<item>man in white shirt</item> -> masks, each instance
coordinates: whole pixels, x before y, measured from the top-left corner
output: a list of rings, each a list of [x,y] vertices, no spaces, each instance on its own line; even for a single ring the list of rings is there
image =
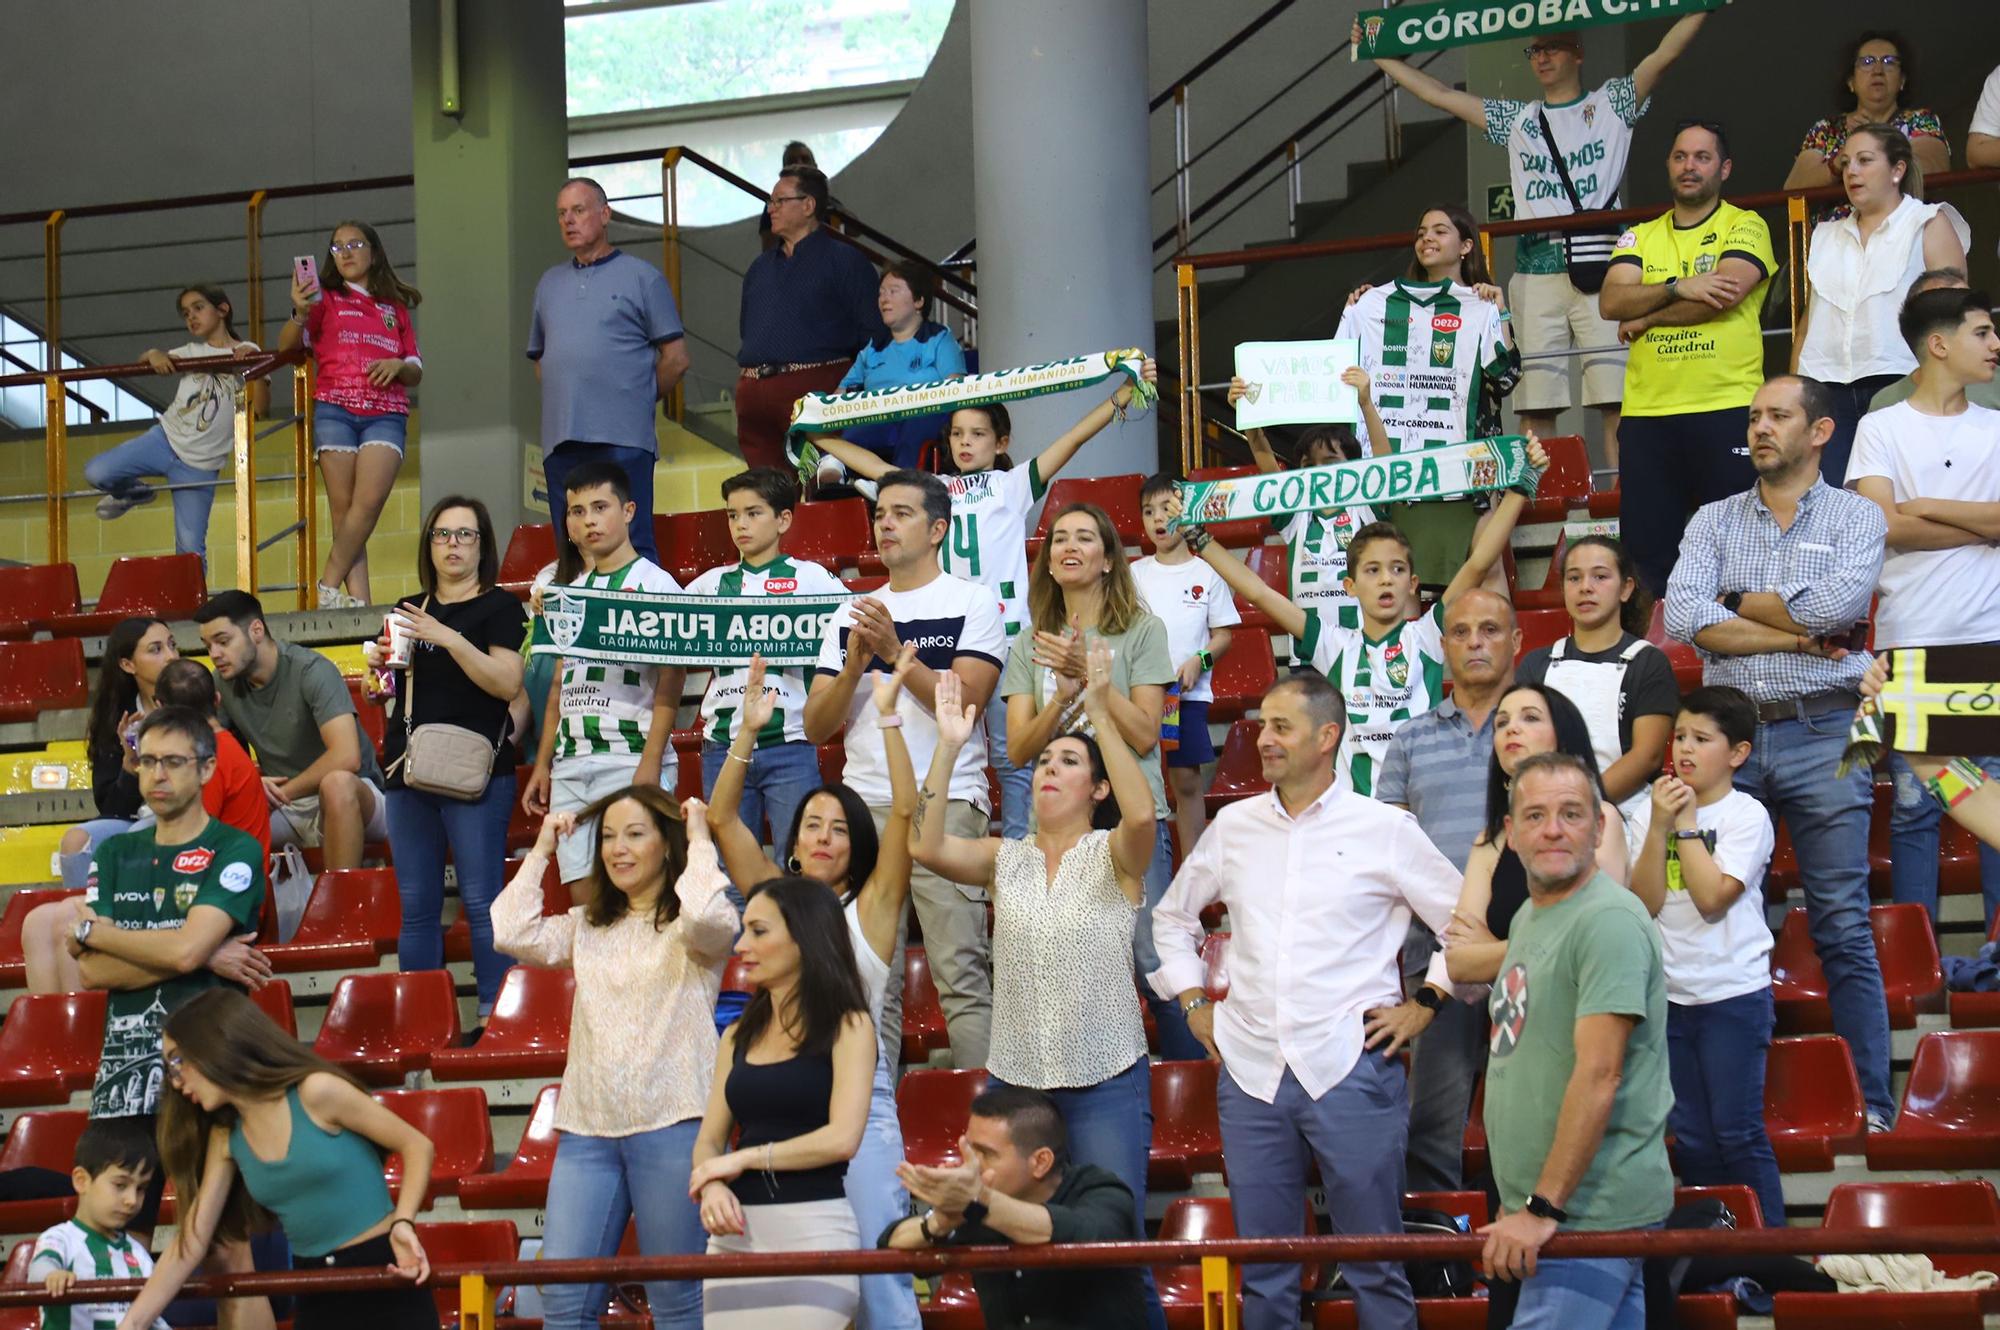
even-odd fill
[[[1006,643],[998,600],[990,589],[943,573],[938,553],[950,528],[951,499],[942,481],[927,473],[898,469],[880,477],[874,531],[879,554],[889,574],[889,586],[851,602],[824,640],[804,710],[806,741],[821,745],[846,730],[844,781],[868,803],[880,831],[891,803],[887,763],[870,692],[858,686],[870,669],[888,672],[904,641],[917,646],[917,663],[908,675],[897,707],[914,769],[928,770],[937,738],[934,702],[938,673],[950,670],[961,678],[964,698],[984,708],[999,678]],[[910,889],[948,1028],[954,1066],[979,1069],[986,1064],[991,1002],[985,888],[952,883],[921,867],[913,866]],[[944,830],[951,835],[975,839],[988,833],[991,800],[986,777],[987,755],[982,727],[962,749],[952,776]],[[900,1029],[902,967],[892,966],[883,1029]]]
[[[1966,159],[1969,169],[2000,167],[2000,67],[1995,67],[1985,82],[1970,125],[1966,143]]]
[[[1879,649],[1991,642],[2000,636],[2000,502],[2000,413],[1968,400],[1968,387],[1993,383],[2000,349],[1990,302],[1981,292],[1945,287],[1919,292],[1905,302],[1898,324],[1918,363],[1908,399],[1862,417],[1846,475],[1846,485],[1882,508],[1888,522],[1887,551],[1879,577],[1874,641]],[[1945,808],[1927,784],[1942,762],[1890,753],[1896,792],[1891,828],[1892,896],[1897,902],[1918,902],[1937,915],[1938,824]],[[1990,853],[1981,856],[1987,919],[2000,907],[2000,879]],[[1988,776],[2000,776],[2000,757],[1975,759]]]
[[[1317,1161],[1335,1228],[1342,1233],[1399,1233],[1409,1106],[1401,1052],[1449,997],[1477,994],[1452,987],[1440,952],[1416,998],[1403,1002],[1399,954],[1413,912],[1441,934],[1456,902],[1461,876],[1405,811],[1335,787],[1332,764],[1344,713],[1341,696],[1322,676],[1301,672],[1278,683],[1263,697],[1259,752],[1272,792],[1225,807],[1190,855],[1153,915],[1161,969],[1148,977],[1157,994],[1178,997],[1192,1030],[1222,1064],[1217,1098],[1236,1227],[1242,1237],[1299,1235],[1309,1153]],[[1414,1330],[1417,1320],[1409,1284],[1400,1263],[1344,1263],[1363,1330]],[[1242,1324],[1246,1330],[1295,1330],[1300,1318],[1300,1268],[1294,1264],[1245,1267]],[[1217,1005],[1204,996],[1200,913],[1217,900],[1227,904],[1231,923],[1229,996]]]

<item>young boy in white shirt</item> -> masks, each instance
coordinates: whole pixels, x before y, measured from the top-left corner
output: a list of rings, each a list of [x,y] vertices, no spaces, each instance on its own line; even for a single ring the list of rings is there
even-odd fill
[[[155,1145],[138,1118],[99,1118],[88,1123],[79,1137],[70,1178],[79,1198],[74,1217],[43,1231],[32,1250],[28,1277],[53,1297],[68,1292],[76,1282],[149,1278],[154,1266],[146,1244],[127,1229],[141,1212],[159,1166]],[[115,1330],[129,1310],[128,1304],[105,1302],[45,1306],[40,1311],[39,1330]],[[148,1330],[166,1330],[167,1322],[160,1318]]]
[[[1770,816],[1760,801],[1733,788],[1734,774],[1751,756],[1757,709],[1744,693],[1724,685],[1697,688],[1684,699],[1673,730],[1672,773],[1659,777],[1626,823],[1631,867],[1630,888],[1658,919],[1668,1000],[1669,1069],[1675,1100],[1670,1120],[1683,1179],[1690,1185],[1750,1184],[1768,1225],[1784,1222],[1781,1178],[1763,1120],[1765,1067],[1775,1019],[1769,959],[1773,941],[1765,919],[1762,886],[1776,840]]]
[[[1204,798],[1206,772],[1217,757],[1208,728],[1214,663],[1229,650],[1232,626],[1242,622],[1228,588],[1216,570],[1193,555],[1176,520],[1180,511],[1173,477],[1157,473],[1142,483],[1141,502],[1145,533],[1155,552],[1132,563],[1131,573],[1149,610],[1166,624],[1169,651],[1178,672],[1177,685],[1169,691],[1168,713],[1177,712],[1177,745],[1166,752],[1166,774],[1175,802],[1175,816],[1182,856],[1189,854],[1206,825]]]
[[[738,561],[706,570],[687,589],[692,594],[716,596],[820,596],[845,592],[840,580],[820,564],[787,558],[780,551],[781,538],[790,528],[800,495],[796,477],[773,467],[755,467],[727,478],[721,488],[731,539],[741,556]],[[807,667],[769,668],[765,685],[778,696],[770,722],[755,740],[740,804],[741,819],[764,844],[783,845],[801,802],[821,783],[816,748],[805,739],[803,721],[808,679]],[[743,706],[746,669],[720,666],[711,673],[700,707],[703,793],[709,795],[727,758]]]

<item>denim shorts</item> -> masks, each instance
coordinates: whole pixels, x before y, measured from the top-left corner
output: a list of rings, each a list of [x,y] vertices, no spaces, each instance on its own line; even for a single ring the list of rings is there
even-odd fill
[[[370,445],[392,447],[401,457],[406,451],[407,415],[400,413],[356,413],[331,402],[315,401],[313,410],[315,451],[358,452],[362,447]]]

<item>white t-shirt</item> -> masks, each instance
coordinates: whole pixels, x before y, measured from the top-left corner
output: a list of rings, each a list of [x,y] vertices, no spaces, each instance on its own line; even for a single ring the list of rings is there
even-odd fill
[[[660,667],[575,660],[564,657],[560,679],[559,727],[555,759],[599,756],[636,757],[642,753],[649,733]],[[586,572],[573,584],[579,587],[633,591],[680,592],[682,588],[672,575],[642,556],[610,573]],[[544,593],[545,610],[560,593],[560,588],[551,588]]]
[[[49,1274],[61,1269],[73,1273],[79,1281],[149,1278],[154,1265],[145,1245],[127,1231],[109,1236],[97,1234],[72,1218],[41,1233],[33,1249],[28,1272],[29,1283],[43,1286]],[[49,1307],[40,1325],[60,1324],[74,1330],[115,1330],[129,1308],[129,1303],[79,1303],[60,1308]],[[150,1330],[168,1330],[168,1322],[156,1317]]]
[[[916,644],[918,661],[935,671],[949,670],[956,659],[967,656],[1001,668],[1007,644],[997,601],[989,589],[947,574],[911,591],[897,591],[886,586],[868,594],[883,604],[895,622],[900,640]],[[871,689],[864,681],[854,692],[845,729],[846,763],[842,780],[873,807],[887,807],[891,801],[890,782]],[[984,725],[975,725],[970,739],[958,755],[948,795],[987,811],[991,802],[984,772],[987,762]],[[917,781],[922,783],[935,751],[937,733],[935,717],[905,689],[897,706]],[[843,610],[823,643],[814,675],[837,675],[843,666],[852,620],[852,608]],[[889,664],[878,657],[870,660],[868,669],[888,671]]]
[[[940,565],[946,573],[990,588],[998,599],[1006,636],[1012,639],[1026,621],[1029,564],[1026,553],[1029,514],[1047,491],[1036,460],[1004,471],[997,470],[942,477],[952,499],[951,527],[940,553]]]
[[[1176,668],[1205,647],[1212,630],[1240,624],[1241,617],[1220,574],[1203,560],[1194,557],[1174,566],[1160,563],[1156,556],[1146,556],[1131,564],[1131,572],[1147,608],[1166,625],[1169,653]],[[1183,694],[1183,700],[1201,702],[1213,700],[1211,672],[1204,672],[1195,685]]]
[[[1716,919],[1704,918],[1680,881],[1675,842],[1669,833],[1667,844],[1667,893],[1657,919],[1661,935],[1665,981],[1669,1000],[1683,1005],[1703,1005],[1757,991],[1771,984],[1769,956],[1774,942],[1764,914],[1763,883],[1776,840],[1771,819],[1758,799],[1733,789],[1721,801],[1697,809],[1696,822],[1721,873],[1744,883],[1743,893]],[[1650,797],[1626,817],[1628,854],[1636,861],[1649,830],[1652,807]]]
[[[1335,336],[1359,339],[1359,365],[1370,374],[1373,396],[1394,453],[1461,443],[1473,437],[1483,377],[1499,378],[1506,362],[1501,311],[1466,286],[1445,282],[1415,282],[1399,279],[1367,291],[1343,313]]]
[[[232,452],[234,435],[234,400],[243,383],[240,373],[184,373],[173,400],[158,420],[173,450],[184,464],[206,470],[218,470]],[[240,342],[229,349],[191,342],[167,353],[175,359],[221,358],[262,349],[252,342]]]
[[[687,589],[692,594],[733,597],[845,594],[846,589],[835,576],[819,564],[780,556],[759,568],[743,562],[715,567],[701,574]],[[791,742],[804,742],[803,713],[807,695],[808,667],[767,668],[766,686],[778,694],[773,716],[756,742],[758,748]],[[700,706],[700,726],[705,739],[725,746],[733,740],[743,702],[747,670],[737,667],[722,667],[712,670]]]
[[[1347,719],[1335,758],[1335,785],[1372,798],[1374,780],[1394,734],[1408,719],[1432,711],[1443,697],[1446,668],[1442,644],[1443,603],[1415,618],[1404,622],[1380,639],[1369,639],[1362,628],[1341,626],[1319,611],[1308,611],[1306,630],[1297,651],[1337,688],[1345,701]]]
[[[1964,413],[1953,417],[1926,416],[1906,401],[1863,416],[1858,427],[1846,477],[1849,487],[1862,477],[1887,477],[1896,503],[1922,497],[1989,503],[2000,502],[2000,412],[1969,403]],[[1985,542],[1953,549],[1912,551],[1889,548],[1879,576],[1875,637],[1878,647],[1950,645],[1992,640],[2000,631],[2000,548]]]
[[[1575,213],[1543,136],[1538,110],[1544,112],[1562,150],[1575,192],[1587,211],[1618,207],[1635,121],[1649,109],[1650,101],[1638,103],[1634,81],[1628,76],[1615,77],[1576,101],[1556,105],[1511,99],[1484,99],[1486,140],[1507,149],[1516,219],[1567,216]],[[1565,271],[1560,236],[1544,232],[1520,237],[1521,271],[1547,273]]]

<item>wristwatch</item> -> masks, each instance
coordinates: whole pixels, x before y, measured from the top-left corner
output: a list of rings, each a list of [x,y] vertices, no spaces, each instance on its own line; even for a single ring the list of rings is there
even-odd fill
[[[1212,1005],[1212,1000],[1203,993],[1190,999],[1182,1006],[1184,1016],[1191,1015],[1200,1008]]]
[[[1443,1008],[1447,997],[1429,984],[1422,984],[1412,998],[1419,1006],[1435,1014]]]
[[[1676,829],[1673,833],[1674,840],[1699,840],[1703,838],[1704,833],[1698,829]]]
[[[1212,671],[1214,662],[1212,653],[1205,648],[1197,652],[1197,658],[1204,672]]]
[[[1721,599],[1722,607],[1732,614],[1738,613],[1743,599],[1744,593],[1737,591],[1725,594]]]
[[[73,937],[79,945],[88,946],[88,940],[97,918],[93,915],[78,920],[73,927]]]
[[[933,1233],[929,1227],[929,1219],[936,1213],[934,1209],[925,1213],[920,1219],[920,1231],[927,1242],[934,1244],[939,1243],[948,1233]]]
[[[989,1207],[983,1202],[976,1199],[966,1205],[962,1213],[966,1224],[982,1224],[989,1214]]]
[[[1552,1220],[1560,1224],[1569,1221],[1568,1213],[1539,1194],[1531,1194],[1524,1207],[1526,1212],[1537,1217]]]

